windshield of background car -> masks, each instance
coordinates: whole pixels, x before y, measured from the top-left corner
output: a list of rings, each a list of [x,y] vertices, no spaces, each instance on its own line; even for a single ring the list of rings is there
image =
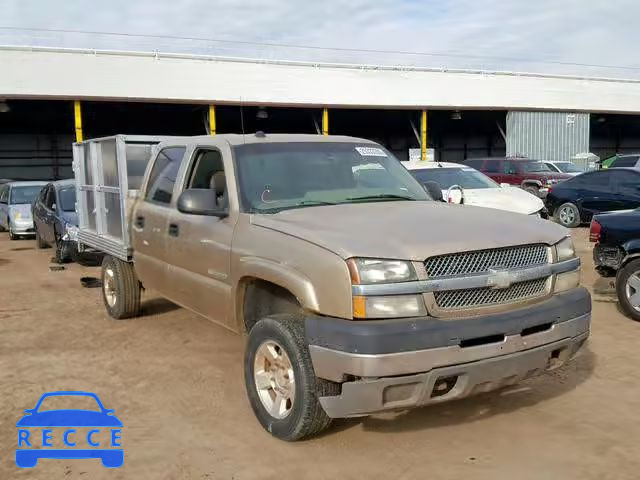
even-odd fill
[[[315,142],[285,143],[243,144],[234,148],[242,210],[253,213],[275,213],[281,210],[331,204],[403,200],[430,200],[428,194],[393,155],[378,145],[346,142]]]
[[[442,189],[447,189],[454,185],[458,185],[465,189],[473,189],[500,188],[498,184],[485,175],[471,168],[450,168],[445,167],[441,168],[429,168],[414,170],[410,170],[411,174],[422,183],[429,181],[434,181],[438,183]]]
[[[69,212],[75,212],[76,192],[74,187],[66,187],[58,190],[58,195],[62,211]]]
[[[552,171],[545,163],[538,161],[520,161],[518,163],[522,172],[531,173],[546,172],[550,172]]]
[[[584,170],[576,165],[570,162],[558,162],[554,164],[559,168],[561,172],[566,173],[579,173],[584,172]]]
[[[43,187],[42,185],[37,185],[35,186],[13,186],[11,190],[9,203],[13,205],[20,204],[31,204],[36,198],[40,192]]]

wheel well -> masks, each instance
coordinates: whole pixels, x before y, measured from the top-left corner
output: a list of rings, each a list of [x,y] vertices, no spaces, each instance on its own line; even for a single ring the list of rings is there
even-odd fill
[[[242,318],[245,331],[249,332],[253,326],[257,321],[265,316],[282,313],[299,313],[302,308],[296,297],[288,290],[278,285],[264,280],[256,279],[248,279],[245,283],[243,291],[244,293],[241,304],[242,308]]]
[[[533,187],[537,188],[541,187],[542,183],[534,180],[526,180],[521,183],[523,188],[528,187]]]

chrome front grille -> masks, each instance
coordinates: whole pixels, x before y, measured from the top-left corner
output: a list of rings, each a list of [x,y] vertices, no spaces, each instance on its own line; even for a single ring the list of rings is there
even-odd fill
[[[427,258],[424,263],[425,269],[429,278],[434,278],[452,276],[462,276],[472,274],[487,273],[491,268],[505,269],[524,268],[549,263],[548,247],[543,244],[535,244],[495,249],[463,252]]]
[[[436,303],[439,308],[445,310],[464,309],[513,303],[535,298],[545,294],[547,290],[546,284],[548,277],[517,283],[505,289],[495,289],[487,287],[472,289],[442,291],[434,293]]]

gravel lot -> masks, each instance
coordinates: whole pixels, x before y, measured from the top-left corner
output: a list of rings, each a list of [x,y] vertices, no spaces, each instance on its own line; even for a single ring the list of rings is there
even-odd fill
[[[256,422],[246,399],[242,379],[243,338],[146,292],[143,317],[126,321],[114,321],[105,314],[99,289],[82,289],[79,279],[83,276],[99,276],[99,269],[68,265],[64,271],[49,272],[50,250],[37,251],[33,240],[9,241],[6,234],[0,234],[0,479],[26,478],[51,479],[250,479],[259,478],[396,479],[409,478],[454,479],[638,479],[640,462],[640,325],[624,317],[613,302],[594,301],[592,336],[587,348],[575,363],[566,368],[500,392],[433,407],[351,421],[342,421],[322,437],[290,445],[271,438]],[[32,408],[42,393],[55,390],[82,390],[96,392],[124,423],[122,434],[125,462],[121,469],[104,469],[98,460],[41,460],[35,469],[17,469],[13,459],[18,437],[15,424],[26,408]],[[583,261],[583,283],[591,289],[596,281],[586,229],[573,232]]]

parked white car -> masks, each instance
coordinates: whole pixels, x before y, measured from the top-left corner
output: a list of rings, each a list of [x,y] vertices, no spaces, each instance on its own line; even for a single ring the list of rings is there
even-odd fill
[[[570,174],[568,175],[576,176],[585,172],[582,168],[569,161],[544,161],[543,163],[550,169],[554,172],[563,173]]]
[[[46,182],[9,182],[0,186],[0,231],[8,230],[10,239],[14,240],[22,236],[30,236],[34,235],[34,227],[31,209],[31,205],[38,195]]]
[[[539,198],[517,187],[513,187],[507,184],[500,185],[482,173],[468,166],[454,163],[424,161],[426,162],[403,162],[404,166],[410,171],[415,178],[423,184],[430,181],[438,183],[443,193],[443,199],[448,202],[505,210],[530,215],[546,216],[543,201]]]

